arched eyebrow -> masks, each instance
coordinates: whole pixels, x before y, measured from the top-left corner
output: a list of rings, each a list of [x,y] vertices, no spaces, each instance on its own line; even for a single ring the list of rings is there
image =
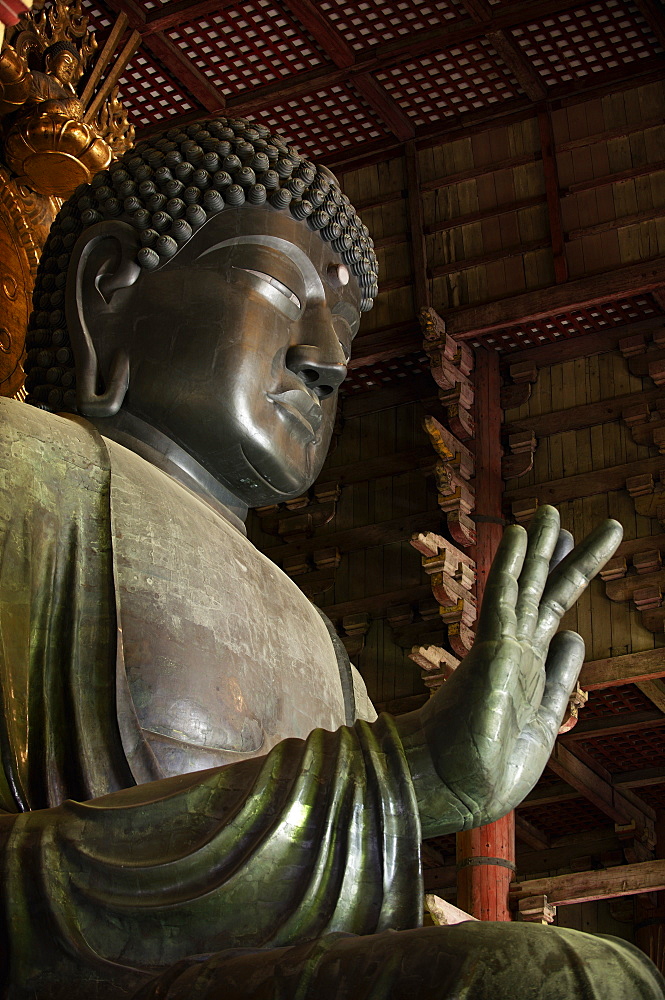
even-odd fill
[[[308,301],[325,300],[325,291],[322,279],[308,255],[298,247],[291,243],[278,237],[263,235],[252,235],[250,236],[236,236],[213,245],[202,252],[195,260],[200,260],[211,253],[233,246],[246,245],[265,246],[277,251],[285,256],[289,262],[297,267],[301,275],[305,287],[306,297]]]

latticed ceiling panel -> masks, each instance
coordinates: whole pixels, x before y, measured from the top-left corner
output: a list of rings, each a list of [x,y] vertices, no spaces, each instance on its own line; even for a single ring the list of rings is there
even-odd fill
[[[486,40],[479,39],[446,50],[432,53],[377,73],[376,78],[416,125],[425,125],[468,112],[472,112],[521,95],[518,83],[503,61]]]
[[[662,727],[651,730],[643,730],[618,734],[614,736],[606,736],[592,740],[579,741],[576,745],[612,773],[637,770],[654,767],[661,767],[665,765],[665,741]]]
[[[564,836],[608,827],[612,828],[612,821],[596,807],[585,799],[581,798],[577,800],[571,800],[544,805],[540,807],[531,807],[525,811],[525,817],[539,829],[552,837]]]
[[[424,352],[420,352],[378,363],[366,368],[361,367],[350,370],[342,388],[343,395],[351,395],[359,392],[370,391],[407,382],[409,378],[415,375],[430,373],[430,363]],[[433,393],[436,385],[432,380]]]
[[[631,297],[594,306],[496,331],[473,340],[473,347],[482,344],[492,349],[506,353],[587,334],[596,330],[601,330],[639,321],[662,315],[663,311],[655,302],[652,296],[647,294]]]
[[[455,22],[468,15],[458,0],[393,0],[387,3],[380,0],[362,0],[356,4],[345,0],[319,0],[318,6],[354,50],[359,51],[377,44],[408,36],[412,32]]]
[[[130,112],[135,123],[141,125],[166,124],[176,115],[191,111],[195,106],[190,100],[187,94],[143,47],[133,58],[119,81],[123,102]]]
[[[589,716],[598,717],[608,717],[627,713],[653,710],[654,705],[635,685],[629,684],[611,688],[590,692],[588,702],[581,712],[579,719],[583,720]]]
[[[82,0],[82,7],[84,12],[89,19],[90,25],[97,33],[98,37],[105,37],[112,25],[116,17],[105,10],[103,11],[91,0]]]
[[[315,157],[330,157],[353,148],[363,141],[374,141],[387,138],[390,134],[360,95],[348,84],[338,84],[290,102],[276,102],[270,109],[253,113],[252,118],[288,137],[290,133],[294,143],[300,151]]]
[[[212,81],[226,97],[236,95],[258,86],[279,83],[295,74],[314,69],[329,61],[327,56],[301,25],[294,21],[283,6],[263,0],[250,0],[238,8],[211,14],[202,21],[186,23],[168,32],[170,38],[199,70]]]
[[[589,75],[617,68],[640,59],[647,58],[662,51],[647,24],[634,5],[623,0],[603,0],[603,2],[584,6],[514,28],[512,32],[531,63],[548,86],[571,83]]]

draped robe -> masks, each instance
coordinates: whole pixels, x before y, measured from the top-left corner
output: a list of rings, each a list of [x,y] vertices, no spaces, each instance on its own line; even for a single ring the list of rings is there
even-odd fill
[[[524,996],[549,999],[658,1000],[664,983],[642,954],[622,942],[550,928],[469,924],[453,928],[421,929],[420,827],[415,792],[398,733],[390,716],[278,742],[269,753],[225,766],[155,780],[155,764],[133,715],[119,654],[108,448],[87,422],[51,417],[3,399],[0,450],[0,807],[4,973],[7,996],[43,1000],[113,1000],[136,995],[153,1000],[338,998],[401,1000],[423,990],[439,1000],[512,1000],[530,975]]]

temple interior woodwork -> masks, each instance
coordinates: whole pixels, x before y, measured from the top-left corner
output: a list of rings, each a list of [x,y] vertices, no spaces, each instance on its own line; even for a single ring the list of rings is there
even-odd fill
[[[624,528],[622,547],[563,622],[586,641],[586,661],[552,758],[538,785],[498,831],[432,839],[423,845],[425,890],[477,917],[527,920],[612,934],[635,942],[665,971],[665,103],[665,10],[660,0],[366,0],[81,0],[101,50],[113,32],[113,52],[122,54],[113,83],[138,138],[215,113],[289,126],[295,146],[333,169],[370,230],[380,265],[378,299],[362,322],[340,398],[333,448],[316,483],[305,496],[252,512],[249,536],[332,620],[377,707],[399,715],[423,705],[471,647],[477,610],[491,558],[504,523],[528,524],[539,504],[555,504],[565,527],[581,538],[602,517],[618,518]],[[11,180],[5,166],[0,212],[3,308],[9,317],[0,328],[0,377],[5,395],[18,395],[16,331],[25,320],[47,206]]]

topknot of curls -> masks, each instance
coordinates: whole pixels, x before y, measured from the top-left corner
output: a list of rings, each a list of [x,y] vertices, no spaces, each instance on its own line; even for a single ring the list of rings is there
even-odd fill
[[[368,230],[329,170],[302,157],[295,149],[263,125],[221,117],[166,131],[161,137],[139,143],[86,185],[81,185],[63,207],[53,225],[42,256],[33,297],[34,307],[26,341],[27,401],[47,409],[76,411],[75,375],[63,307],[66,276],[71,250],[84,229],[110,218],[130,223],[138,232],[141,246],[137,253],[137,263],[146,270],[156,270],[175,255],[208,219],[229,207],[266,204],[305,223],[331,245],[357,279],[362,292],[361,312],[371,309],[378,290],[378,262]]]

